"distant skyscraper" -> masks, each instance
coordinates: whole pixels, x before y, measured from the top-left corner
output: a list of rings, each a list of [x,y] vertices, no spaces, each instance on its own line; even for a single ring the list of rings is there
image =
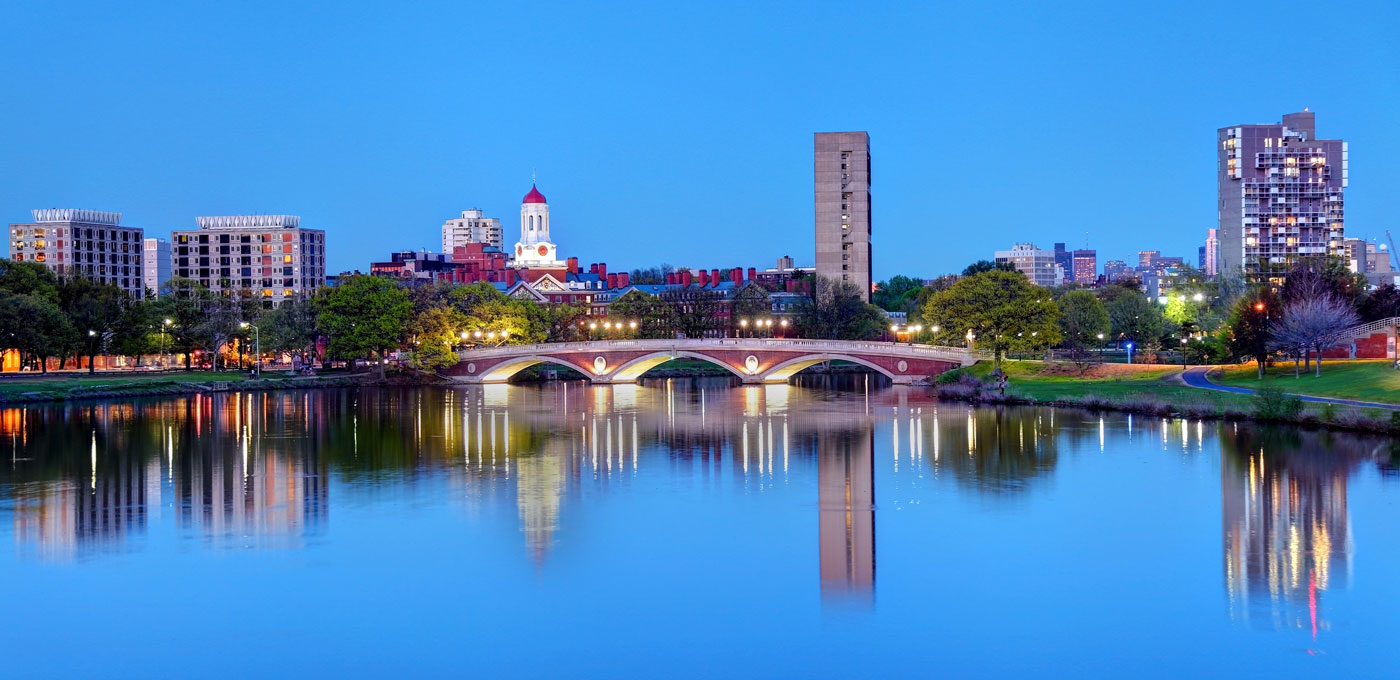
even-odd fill
[[[1054,243],[1053,247],[1055,262],[1063,270],[1065,281],[1074,281],[1073,250],[1067,250],[1064,243]]]
[[[1046,287],[1063,285],[1065,280],[1064,271],[1056,262],[1055,251],[1038,249],[1034,244],[1015,244],[1011,251],[996,251],[994,255],[996,263],[1010,263],[1036,285]]]
[[[34,223],[10,225],[9,252],[11,260],[40,262],[60,276],[80,276],[99,283],[112,283],[133,296],[142,296],[142,229],[120,226],[121,214],[115,212],[69,209],[32,210]]]
[[[165,283],[171,278],[172,268],[172,254],[171,245],[168,240],[159,238],[145,238],[143,244],[142,285],[153,295],[158,295],[161,287]]]
[[[816,270],[819,276],[855,284],[868,301],[871,291],[871,164],[868,133],[864,132],[832,132],[814,134],[814,175]]]
[[[1110,260],[1105,263],[1104,270],[1105,279],[1109,282],[1111,282],[1136,275],[1134,269],[1127,266],[1126,262],[1121,260]]]
[[[1138,267],[1143,268],[1150,268],[1154,266],[1155,260],[1161,257],[1161,252],[1154,250],[1152,251],[1138,251]]]
[[[499,249],[503,248],[503,234],[500,219],[484,217],[483,210],[463,210],[460,217],[447,220],[442,227],[442,252],[450,255],[454,248],[474,243],[479,243]]]
[[[1097,266],[1096,251],[1091,249],[1080,249],[1072,251],[1073,282],[1086,286],[1095,284],[1097,278]]]
[[[1218,229],[1209,229],[1207,238],[1204,247],[1204,259],[1201,268],[1207,276],[1214,276],[1218,274],[1219,251],[1220,243],[1218,236]]]
[[[194,279],[214,292],[228,291],[275,306],[287,297],[308,293],[326,284],[325,263],[325,231],[300,228],[300,217],[287,215],[240,215],[196,218],[199,229],[172,231],[173,268],[175,277]]]
[[[1221,274],[1239,272],[1251,279],[1279,279],[1289,266],[1300,258],[1343,255],[1343,195],[1347,182],[1347,144],[1340,140],[1315,140],[1315,114],[1306,110],[1285,115],[1279,124],[1233,126],[1219,129],[1217,144],[1218,162],[1219,254],[1217,268]]]

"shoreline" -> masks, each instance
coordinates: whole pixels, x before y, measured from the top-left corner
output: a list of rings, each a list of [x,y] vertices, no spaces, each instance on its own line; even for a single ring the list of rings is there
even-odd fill
[[[1291,425],[1316,429],[1391,435],[1400,434],[1400,412],[1396,412],[1389,420],[1371,418],[1360,412],[1360,408],[1347,413],[1338,414],[1337,420],[1326,420],[1315,413],[1304,412],[1293,418],[1262,417],[1244,410],[1207,404],[1182,405],[1152,398],[1146,395],[1140,400],[1115,400],[1090,394],[1075,398],[1039,399],[1008,394],[961,394],[945,385],[930,385],[930,389],[940,401],[961,402],[976,406],[985,405],[1046,406],[1058,408],[1074,408],[1093,412],[1097,411],[1116,412],[1163,417],[1232,422],[1245,422],[1269,425]]]

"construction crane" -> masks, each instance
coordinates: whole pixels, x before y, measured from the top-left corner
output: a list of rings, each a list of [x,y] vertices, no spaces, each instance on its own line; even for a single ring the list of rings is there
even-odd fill
[[[1400,256],[1396,255],[1395,243],[1389,230],[1386,230],[1387,238],[1390,245],[1390,255],[1395,267],[1395,271],[1400,271]]]

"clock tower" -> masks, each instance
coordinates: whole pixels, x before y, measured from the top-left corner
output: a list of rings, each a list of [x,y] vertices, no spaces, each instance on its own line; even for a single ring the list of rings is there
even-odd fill
[[[510,266],[522,269],[563,269],[567,264],[556,258],[556,247],[550,238],[549,230],[550,224],[549,209],[545,196],[532,184],[532,188],[522,201],[521,208],[521,236],[514,249],[514,259]]]

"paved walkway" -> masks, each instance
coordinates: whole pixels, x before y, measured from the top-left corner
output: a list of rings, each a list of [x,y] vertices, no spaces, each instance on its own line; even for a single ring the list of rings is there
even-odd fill
[[[1212,382],[1207,378],[1207,372],[1214,367],[1195,367],[1189,369],[1182,374],[1182,380],[1188,386],[1197,388],[1248,395],[1252,395],[1254,390],[1247,388],[1220,385]],[[1325,403],[1366,408],[1374,408],[1388,410],[1400,410],[1400,405],[1301,395],[1294,395],[1306,402]]]

